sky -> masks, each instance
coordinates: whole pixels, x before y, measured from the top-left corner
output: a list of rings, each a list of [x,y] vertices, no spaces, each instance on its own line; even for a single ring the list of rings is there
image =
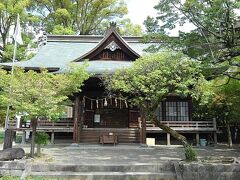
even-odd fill
[[[153,7],[158,4],[159,0],[125,0],[126,3],[128,8],[129,13],[124,17],[129,18],[130,18],[133,23],[141,25],[143,28],[144,30],[143,22],[146,18],[148,16],[155,17],[157,16],[157,12]],[[181,28],[181,31],[189,32],[190,30],[194,29],[194,26],[191,24],[186,24],[182,27],[177,26],[174,30],[173,30],[168,33],[172,36],[177,36],[178,34],[178,32]]]
[[[155,17],[157,14],[157,12],[153,7],[158,4],[159,0],[125,0],[125,1],[127,4],[128,10],[129,12],[127,16],[125,16],[131,19],[131,20],[134,24],[138,24],[142,25],[143,21],[145,20],[148,15],[151,16]]]

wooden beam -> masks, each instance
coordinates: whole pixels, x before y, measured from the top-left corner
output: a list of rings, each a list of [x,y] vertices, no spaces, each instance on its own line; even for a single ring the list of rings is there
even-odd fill
[[[142,134],[141,141],[142,139],[141,144],[145,145],[146,143],[146,119],[144,118],[142,118],[141,123],[141,132],[142,130],[141,136]]]
[[[80,97],[77,95],[75,98],[74,102],[73,113],[73,119],[74,123],[73,132],[73,142],[75,143],[79,143],[79,127],[80,111]]]
[[[213,123],[214,133],[213,131],[214,139],[214,143],[217,144],[217,127],[216,118],[213,118]]]

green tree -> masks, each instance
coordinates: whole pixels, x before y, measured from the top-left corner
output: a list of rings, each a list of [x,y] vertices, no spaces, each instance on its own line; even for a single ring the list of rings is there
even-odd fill
[[[115,22],[117,23],[117,26],[121,35],[124,36],[142,36],[143,34],[143,32],[141,26],[137,24],[133,24],[129,18],[125,19],[123,19],[119,21]]]
[[[239,15],[236,10],[240,8],[239,0],[193,0],[189,1],[173,0],[160,0],[158,5],[154,6],[158,11],[158,15],[157,19],[161,20],[162,24],[161,26],[162,32],[174,29],[177,24],[183,25],[187,22],[189,22],[196,26],[196,29],[191,31],[190,33],[185,33],[181,32],[179,38],[171,38],[165,33],[160,33],[150,38],[155,38],[160,41],[168,41],[167,46],[173,49],[180,50],[191,57],[203,62],[204,66],[215,67],[219,66],[231,67],[240,67],[239,62],[235,59],[240,56],[240,45],[239,38],[240,34]],[[233,71],[223,71],[219,73],[231,78],[239,79],[239,70],[234,69]],[[162,46],[167,44],[161,43]],[[159,48],[154,49],[159,51]]]
[[[170,95],[191,96],[197,99],[201,98],[202,102],[206,102],[211,92],[200,70],[199,64],[180,53],[170,52],[165,52],[158,54],[154,54],[142,57],[135,61],[132,67],[126,69],[122,69],[113,74],[110,78],[106,77],[106,85],[109,90],[117,94],[120,93],[123,97],[127,97],[131,104],[136,105],[140,108],[141,119],[149,120],[181,142],[184,146],[188,145],[186,138],[167,126],[158,121],[155,114],[155,111],[159,105],[166,97]]]
[[[20,16],[21,24],[24,31],[25,27],[27,30],[27,24],[28,20],[33,19],[26,13],[26,9],[30,6],[29,0],[2,0],[0,3],[0,20],[1,18],[0,25],[0,32],[2,45],[0,54],[0,58],[3,63],[12,59],[13,46],[11,44],[8,40],[10,29],[10,28],[15,26],[18,13]],[[19,47],[21,48],[18,48],[17,59],[21,59],[21,60],[26,58],[26,49],[30,41],[30,37],[25,34],[24,35],[24,44]]]
[[[145,19],[143,23],[146,28],[146,33],[158,33],[161,29],[159,24],[157,23],[159,23],[157,19],[153,18],[154,17],[147,16],[146,21]]]
[[[83,66],[75,66],[75,68],[71,68],[70,72],[62,74],[57,74],[55,75],[44,70],[40,72],[33,71],[31,70],[26,72],[22,69],[18,68],[15,68],[13,76],[1,70],[0,85],[2,89],[1,99],[3,104],[7,105],[11,105],[11,114],[23,114],[25,119],[30,119],[32,126],[32,133],[31,154],[32,158],[34,156],[35,138],[37,122],[42,116],[50,120],[56,120],[61,117],[64,111],[65,106],[69,96],[75,92],[79,92],[84,80],[86,80],[90,75],[85,71],[86,65]]]
[[[227,130],[228,141],[229,147],[232,147],[232,137],[230,127],[231,124],[237,123],[239,124],[240,111],[239,107],[240,101],[240,81],[233,79],[228,80],[227,78],[218,78],[213,81],[214,85],[215,83],[215,87],[214,89],[215,95],[210,105],[211,110],[212,110],[214,115],[219,123],[225,125]]]
[[[69,0],[42,0],[38,1],[31,1],[34,5],[33,11],[37,11],[43,20],[43,25],[48,33],[52,33],[56,26],[65,32],[67,28],[69,33],[69,29],[80,34],[94,34],[101,25],[102,23],[111,21],[116,18],[121,18],[125,14],[127,14],[127,8],[125,3],[121,0],[73,0],[75,1]]]
[[[7,43],[7,37],[9,33],[10,27],[15,23],[17,16],[17,14],[20,14],[22,18],[23,17],[25,16],[25,8],[29,5],[29,1],[27,0],[2,0],[0,3],[0,20],[1,18],[0,25],[0,30],[1,38],[3,45],[3,47],[4,49]]]

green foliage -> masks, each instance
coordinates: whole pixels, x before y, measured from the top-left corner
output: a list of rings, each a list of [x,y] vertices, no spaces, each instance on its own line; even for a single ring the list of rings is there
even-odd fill
[[[143,23],[146,28],[146,33],[158,33],[160,31],[160,27],[158,23],[158,20],[149,16],[147,16],[146,21],[145,19]]]
[[[62,1],[56,0],[58,1],[45,0],[47,1],[33,1],[34,7],[33,5],[32,11],[37,11],[42,19],[43,24],[48,33],[56,32],[56,26],[59,28],[62,27],[64,34],[70,32],[71,30],[75,32],[79,32],[79,34],[92,34],[96,32],[100,28],[102,23],[111,21],[116,18],[120,18],[127,13],[127,8],[125,3],[121,0],[89,0],[85,1],[81,0],[73,0],[75,1],[67,0]],[[59,29],[57,32],[60,32]]]
[[[21,19],[21,23],[25,24],[28,17],[28,14],[26,13],[26,9],[30,4],[29,0],[2,0],[0,3],[0,19],[2,19],[0,22],[0,29],[1,41],[3,44],[3,48],[2,46],[3,53],[0,53],[0,57],[1,61],[5,62],[12,58],[13,47],[9,43],[7,40],[11,26],[15,25],[17,17],[17,14],[20,14]],[[28,43],[26,36],[22,38],[24,39],[25,44],[21,46],[18,50],[17,57],[17,59],[25,59],[26,53],[26,47]]]
[[[184,147],[185,153],[186,162],[187,161],[196,161],[197,159],[197,154],[195,150],[193,149],[191,145],[188,145]]]
[[[117,26],[119,29],[120,34],[123,36],[142,36],[143,34],[143,32],[141,26],[136,24],[133,24],[129,18],[125,19],[124,19],[117,22]]]
[[[4,140],[4,131],[0,131],[0,144],[2,144]]]
[[[179,50],[191,57],[203,62],[203,66],[213,67],[218,63],[225,62],[225,66],[239,67],[239,61],[236,61],[236,57],[240,56],[239,38],[240,34],[239,25],[239,14],[236,13],[240,6],[238,0],[202,0],[204,1],[196,0],[190,1],[168,0],[160,0],[158,5],[154,6],[157,11],[158,9],[158,15],[157,19],[162,21],[159,32],[152,37],[152,33],[150,39],[155,38],[158,42],[166,41],[169,43],[160,43],[160,46],[156,50],[163,47],[167,47],[175,50]],[[186,33],[180,32],[179,38],[170,38],[166,33],[167,31],[175,28],[178,24],[181,26],[189,22],[196,26],[196,29]],[[156,31],[153,29],[158,29],[157,24],[154,19],[147,18],[145,22],[147,29],[150,33]],[[231,71],[227,70],[222,73],[226,76],[239,79],[239,71]]]
[[[56,35],[71,35],[75,34],[75,31],[70,27],[68,27],[64,28],[66,27],[59,25],[55,25],[57,26],[54,26],[52,33]]]
[[[138,58],[130,68],[118,70],[111,76],[105,76],[105,83],[108,90],[118,96],[122,95],[123,98],[127,98],[130,103],[139,107],[140,108],[141,118],[154,122],[156,118],[155,112],[161,101],[163,101],[168,95],[176,95],[184,97],[192,96],[195,99],[200,99],[204,103],[208,101],[211,92],[207,85],[207,81],[203,78],[199,64],[180,53],[172,52],[169,51],[156,54],[152,54]],[[186,138],[182,136],[170,128],[166,127],[157,120],[159,126],[167,132],[173,135],[173,136],[184,144],[187,144]]]
[[[41,145],[47,145],[49,142],[49,135],[45,132],[37,132],[36,135],[35,143]]]
[[[109,90],[126,94],[131,98],[131,102],[135,105],[143,105],[147,100],[151,103],[153,107],[157,107],[160,102],[169,95],[171,94],[183,96],[192,96],[193,98],[200,99],[204,102],[208,100],[208,96],[211,95],[211,91],[207,87],[206,83],[207,83],[201,73],[201,70],[199,64],[180,53],[170,52],[165,52],[163,53],[153,54],[140,58],[134,62],[134,64],[131,68],[119,70],[114,74],[106,85]]]
[[[213,81],[213,82],[216,86],[214,90],[215,91],[215,95],[210,106],[214,114],[214,115],[221,124],[225,124],[226,122],[231,123],[239,123],[240,109],[239,110],[240,99],[240,95],[239,97],[240,91],[240,84],[239,80],[230,79],[229,81],[225,78],[217,79]]]
[[[11,105],[11,112],[14,114],[22,114],[25,116],[24,119],[32,119],[37,118],[46,117],[50,120],[55,120],[59,118],[63,113],[69,96],[75,92],[79,92],[84,80],[88,79],[89,75],[85,70],[86,65],[80,66],[75,65],[75,67],[70,73],[62,74],[55,74],[49,73],[45,70],[43,70],[39,73],[31,70],[26,72],[20,68],[14,68],[14,76],[12,77],[3,70],[0,71],[0,87],[3,89],[0,95],[1,103],[6,106],[9,104]]]

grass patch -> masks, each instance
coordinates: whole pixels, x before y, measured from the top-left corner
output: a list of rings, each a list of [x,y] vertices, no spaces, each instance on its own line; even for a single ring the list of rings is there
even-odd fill
[[[1,175],[0,180],[19,180],[20,178],[21,177],[13,176],[2,176]]]
[[[196,161],[197,159],[197,154],[195,150],[193,149],[191,145],[186,145],[188,146],[185,146],[184,150],[185,148],[185,155],[186,161],[190,162],[191,161]]]

